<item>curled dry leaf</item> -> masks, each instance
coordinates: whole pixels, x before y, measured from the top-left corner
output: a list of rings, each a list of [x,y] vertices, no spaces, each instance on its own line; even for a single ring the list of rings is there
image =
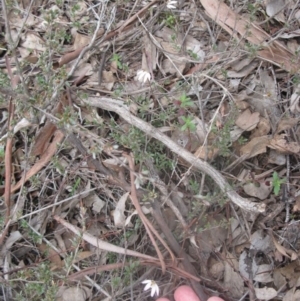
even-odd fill
[[[283,154],[298,154],[300,151],[300,145],[296,142],[291,142],[287,141],[286,135],[282,134],[283,135],[277,135],[273,137],[270,141],[268,146],[278,151]]]
[[[244,131],[244,130],[237,126],[234,126],[230,132],[230,138],[231,142],[235,142],[236,141],[240,138]]]
[[[19,10],[17,10],[11,9],[8,13],[8,15],[7,16],[10,27],[10,29],[19,28],[21,27],[23,20],[21,16],[21,14]]]
[[[247,155],[249,159],[263,153],[266,153],[267,149],[267,147],[269,144],[269,139],[267,136],[264,136],[260,137],[256,137],[254,138],[249,142],[240,148],[240,155]]]
[[[81,34],[76,31],[72,33],[73,37],[74,37],[73,50],[80,49],[81,49],[90,43],[91,39],[91,37],[86,35]]]
[[[277,293],[275,289],[270,287],[265,287],[261,288],[254,288],[255,292],[257,298],[261,300],[271,300],[277,296]]]
[[[271,264],[261,264],[257,266],[257,271],[253,278],[255,281],[263,283],[269,283],[273,281],[272,273],[273,269],[273,264],[269,263]],[[256,260],[256,258],[253,259]]]
[[[293,206],[293,212],[299,212],[300,210],[300,199],[299,195],[296,199],[296,200]]]
[[[259,122],[260,118],[259,117],[260,114],[258,112],[250,113],[252,112],[248,109],[241,114],[240,114],[235,123],[238,126],[242,129],[246,131],[250,131],[256,127]]]
[[[83,301],[87,300],[90,296],[91,295],[91,291],[89,288],[85,287],[81,287],[75,286],[77,287],[72,287],[68,288],[63,292],[62,297],[62,301],[71,301],[69,300],[76,301]]]
[[[113,88],[116,81],[116,77],[114,75],[112,71],[108,71],[104,70],[102,72],[102,81],[101,86],[108,91],[111,91]]]
[[[246,279],[250,279],[257,274],[258,268],[257,264],[250,252],[245,249],[242,253],[239,258],[239,271],[242,277]]]
[[[126,222],[125,217],[124,210],[125,212],[125,206],[127,199],[129,195],[129,192],[127,192],[120,198],[113,213],[114,223],[116,227],[124,227]]]
[[[274,250],[274,248],[273,241],[271,236],[265,233],[261,230],[257,230],[252,234],[250,238],[250,242],[251,244],[250,249],[255,251],[255,253],[260,252],[268,253]]]
[[[269,0],[266,6],[266,12],[269,17],[273,17],[278,21],[284,23],[286,18],[282,9],[285,7],[285,0]]]
[[[42,254],[47,254],[47,258],[52,264],[52,268],[60,268],[64,266],[64,262],[61,259],[60,254],[59,254],[54,250],[44,243],[40,244],[38,244],[37,247]]]
[[[299,118],[288,118],[280,120],[280,121],[278,125],[276,130],[276,134],[280,134],[283,131],[288,130],[292,128],[298,124],[299,122]]]
[[[230,78],[242,78],[247,76],[257,67],[258,63],[259,62],[255,61],[246,66],[242,69],[238,71],[233,71],[229,70],[227,73],[227,76]]]
[[[198,40],[193,37],[189,35],[185,38],[186,45],[186,49],[192,53],[196,55],[197,55],[197,60],[201,62],[203,62],[205,57],[205,52],[202,50],[204,46],[204,43],[199,42]]]
[[[25,128],[31,125],[31,122],[26,119],[27,118],[22,118],[22,120],[18,122],[15,126],[13,130],[14,134],[15,134],[21,130],[23,128]],[[0,142],[1,141],[8,136],[7,135],[6,133],[5,135],[0,138]]]
[[[181,76],[186,66],[187,60],[184,56],[180,54],[180,50],[182,46],[183,42],[183,36],[176,33],[176,40],[173,41],[171,38],[175,32],[165,26],[162,30],[156,32],[156,38],[165,52],[167,59],[163,60],[162,66],[165,73],[169,73],[174,74],[175,72],[177,76]]]
[[[96,193],[92,192],[89,196],[84,199],[84,202],[88,202],[88,203],[92,204],[92,208],[95,213],[100,213],[100,212],[105,205],[106,204],[101,198],[100,199]]]
[[[294,287],[297,283],[298,278],[299,280],[300,274],[300,268],[299,263],[298,261],[294,261],[290,263],[289,263],[285,266],[274,270],[274,280],[275,288],[279,289],[284,285],[288,284],[289,287]]]
[[[122,164],[124,166],[126,163],[126,158],[122,157],[114,157],[116,158],[111,158],[103,160],[103,163],[105,166],[106,167],[113,170],[117,172],[120,172],[122,168]]]
[[[24,237],[22,235],[19,231],[14,231],[12,232],[11,232],[5,243],[2,247],[1,251],[0,252],[0,265],[3,266],[4,259],[6,255],[9,250],[13,245],[14,243]]]
[[[293,93],[291,96],[290,105],[290,111],[295,114],[296,113],[300,113],[300,105],[299,101],[300,97],[300,84],[298,84]]]
[[[273,281],[272,272],[273,268],[272,264],[267,264],[263,263],[262,265],[255,255],[259,252],[266,254],[268,254],[274,250],[274,245],[272,239],[270,235],[266,234],[261,230],[258,230],[251,235],[250,241],[250,245],[249,250],[245,249],[242,253],[239,259],[239,268],[242,276],[248,279],[252,279],[259,282],[266,283]]]
[[[272,236],[274,244],[277,250],[283,255],[291,259],[292,260],[296,260],[298,257],[297,252],[296,254],[293,250],[289,250],[283,246],[278,243],[276,239]]]
[[[152,71],[156,69],[157,61],[157,52],[156,47],[152,42],[148,35],[149,34],[144,34],[143,39],[144,45],[144,49],[142,59],[142,67],[141,69],[149,72],[152,73]]]
[[[83,78],[85,76],[90,76],[94,74],[94,72],[91,64],[89,63],[83,63],[79,65],[79,68],[74,71],[73,76],[73,77],[77,78],[75,77]]]
[[[300,292],[299,288],[298,290],[294,288],[293,288],[289,290],[288,290],[285,295],[282,301],[283,301],[300,300]]]
[[[240,83],[241,81],[241,79],[240,79],[232,78],[234,79],[230,79],[230,83],[229,87],[230,91],[238,92]]]
[[[215,279],[219,279],[223,278],[225,268],[224,263],[220,262],[215,262],[217,263],[212,264],[210,268],[209,267],[209,272]]]
[[[172,133],[171,139],[182,147],[186,149],[188,149],[192,152],[194,152],[201,144],[201,142],[197,135],[195,133],[186,131],[183,131],[177,128]]]
[[[233,254],[227,253],[227,260],[225,261],[224,280],[224,285],[228,290],[228,291],[233,298],[241,298],[243,294],[244,290],[244,282],[242,278],[239,273],[235,272],[238,270],[238,263]]]
[[[271,179],[266,179],[266,181],[257,183],[252,183],[254,182],[247,183],[244,185],[243,186],[244,192],[253,197],[259,198],[260,200],[264,200],[268,197],[272,190],[272,185],[265,184],[271,181],[273,180]]]
[[[200,146],[196,151],[194,154],[196,157],[205,160],[211,160],[216,157],[219,151],[219,149],[215,147],[211,146]]]
[[[24,40],[21,44],[22,47],[31,49],[39,51],[45,51],[46,49],[46,47],[42,39],[37,36],[38,35],[30,32],[27,32]]]
[[[256,129],[253,132],[250,137],[250,139],[252,139],[256,137],[259,137],[267,135],[270,132],[271,128],[269,120],[263,117],[260,117],[260,120],[258,124]]]
[[[235,71],[238,72],[240,71],[249,65],[251,65],[253,61],[253,58],[245,57],[247,58],[242,59],[241,60],[239,56],[234,62],[230,63],[230,67]],[[258,61],[255,63],[258,64]]]
[[[277,151],[271,149],[269,153],[268,162],[268,163],[275,164],[281,166],[286,164],[286,155],[278,153]]]
[[[13,192],[17,190],[34,175],[40,171],[51,159],[54,155],[57,149],[59,143],[63,140],[64,136],[62,132],[57,130],[54,134],[53,140],[52,141],[49,145],[48,149],[44,152],[39,161],[37,161],[25,175],[25,178],[22,177],[20,181],[11,188],[11,192]]]

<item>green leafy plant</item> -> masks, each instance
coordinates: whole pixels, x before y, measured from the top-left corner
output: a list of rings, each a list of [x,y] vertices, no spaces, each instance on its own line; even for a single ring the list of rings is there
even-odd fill
[[[198,60],[198,55],[194,52],[191,50],[187,50],[188,55],[193,59],[196,60]]]
[[[19,221],[20,225],[20,229],[21,227],[26,234],[27,232],[28,237],[35,243],[41,243],[42,239],[42,237],[31,229],[26,220],[22,219]]]
[[[167,13],[164,19],[164,21],[167,27],[171,28],[175,28],[174,27],[176,24],[176,16],[172,13]]]
[[[298,75],[294,75],[292,79],[293,84],[298,85],[300,82],[300,76]]]
[[[238,139],[239,146],[240,145],[244,145],[248,140],[248,139],[242,136]]]
[[[278,174],[277,172],[273,172],[272,179],[272,181],[273,191],[276,196],[278,196],[282,183],[283,185],[286,181],[286,179],[280,179]]]
[[[79,186],[81,181],[81,178],[79,177],[78,176],[73,186],[72,187],[70,194],[73,195],[75,195],[75,193]]]
[[[183,116],[181,117],[184,122],[183,126],[181,128],[182,131],[188,130],[191,131],[195,131],[196,129],[196,125],[193,119],[194,118],[190,116],[184,117],[186,116]]]
[[[246,49],[249,53],[250,57],[256,57],[258,51],[260,50],[261,46],[252,44],[250,43],[245,43],[245,47]]]
[[[189,189],[190,189],[192,193],[196,194],[199,193],[200,188],[200,184],[199,181],[192,179],[190,179],[189,184]]]
[[[58,287],[55,282],[53,276],[53,272],[48,262],[42,262],[37,267],[28,269],[27,270],[23,270],[18,273],[18,278],[24,282],[24,285],[22,291],[18,292],[16,296],[15,300],[21,301],[30,300],[34,301],[39,300],[46,300],[44,301],[56,300],[56,294],[58,290]],[[14,283],[11,284],[14,286]]]
[[[191,107],[193,104],[193,103],[190,98],[190,97],[187,96],[186,93],[183,93],[180,97],[179,99],[180,103],[180,107],[183,108]]]
[[[118,69],[122,70],[123,68],[123,64],[122,64],[120,55],[116,53],[115,52],[112,56],[111,60],[109,61],[114,62],[115,62],[117,66]]]
[[[213,144],[219,151],[219,155],[224,157],[228,157],[230,154],[230,148],[232,145],[232,141],[230,133],[235,123],[235,119],[237,112],[236,108],[233,106],[229,114],[226,118],[224,124],[218,128],[215,123],[212,128],[212,133],[216,135],[216,138],[214,143]]]

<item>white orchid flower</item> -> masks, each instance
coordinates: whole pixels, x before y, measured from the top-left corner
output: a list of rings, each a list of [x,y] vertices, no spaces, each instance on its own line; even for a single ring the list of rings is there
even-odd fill
[[[157,284],[154,280],[145,280],[141,283],[146,284],[146,285],[144,289],[144,291],[151,289],[151,294],[150,294],[152,298],[156,293],[158,297],[159,293],[159,288]]]
[[[176,9],[177,5],[177,3],[178,1],[173,0],[169,0],[167,4],[167,8],[170,9]]]
[[[140,69],[140,70],[137,71],[137,75],[136,77],[139,82],[146,83],[148,81],[150,81],[151,77],[150,73],[146,71]]]

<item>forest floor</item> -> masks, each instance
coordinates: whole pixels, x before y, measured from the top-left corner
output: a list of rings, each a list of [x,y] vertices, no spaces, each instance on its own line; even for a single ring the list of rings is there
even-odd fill
[[[300,116],[299,94],[300,90],[300,11],[299,0],[244,1],[240,0],[136,1],[84,1],[2,0],[0,20],[0,180],[1,201],[0,206],[0,299],[38,301],[154,300],[158,296],[172,298],[175,289],[182,284],[189,284],[203,301],[209,296],[219,296],[226,300],[300,300],[299,226],[300,196],[299,190]]]

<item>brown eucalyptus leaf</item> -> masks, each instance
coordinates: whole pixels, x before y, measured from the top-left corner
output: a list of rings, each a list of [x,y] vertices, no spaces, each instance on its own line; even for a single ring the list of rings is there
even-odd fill
[[[246,131],[250,131],[256,127],[259,122],[260,118],[259,119],[260,114],[258,112],[250,113],[252,112],[248,109],[241,114],[240,114],[235,123],[238,126],[242,129]]]
[[[249,142],[240,148],[240,155],[248,155],[248,158],[251,158],[263,153],[264,153],[267,151],[267,147],[269,144],[269,139],[267,136],[264,136],[260,137],[256,137],[254,138]]]

